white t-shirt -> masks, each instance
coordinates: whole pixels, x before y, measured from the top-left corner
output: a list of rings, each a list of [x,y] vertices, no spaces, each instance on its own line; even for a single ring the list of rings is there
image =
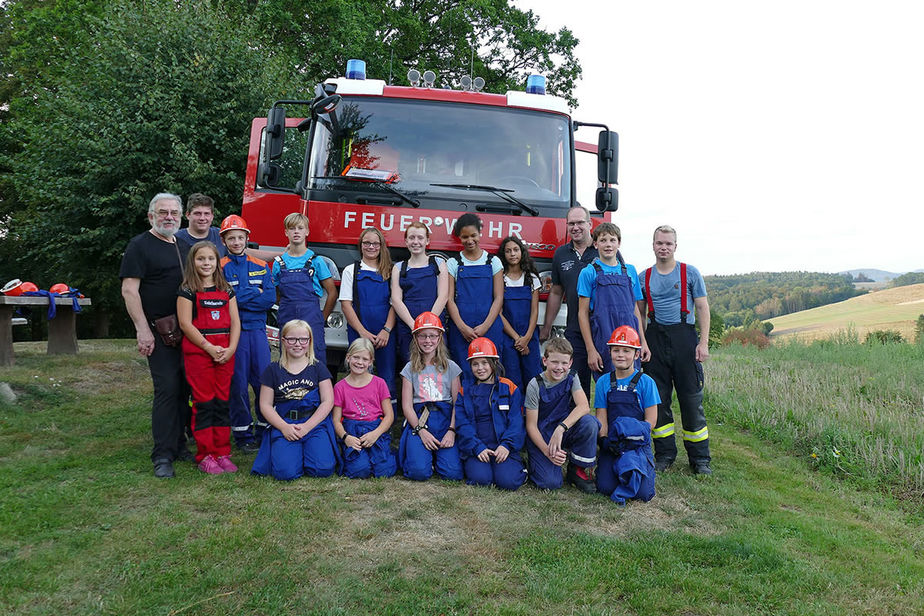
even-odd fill
[[[341,275],[341,282],[339,296],[339,301],[353,301],[353,291],[354,271],[355,263],[346,266]],[[360,261],[362,271],[378,272],[378,268],[369,265],[362,261]]]
[[[481,255],[474,260],[468,260],[461,252],[459,256],[462,261],[463,266],[485,265],[485,252],[483,249]],[[455,280],[457,278],[459,262],[454,258],[447,259],[447,271]],[[491,255],[490,260],[492,268],[492,276],[503,271],[503,266],[498,257]]]
[[[522,287],[525,282],[526,274],[522,274],[518,279],[513,279],[506,275],[504,277],[504,283],[505,287]],[[541,282],[538,276],[534,275],[532,277],[532,287],[533,291],[541,289]]]

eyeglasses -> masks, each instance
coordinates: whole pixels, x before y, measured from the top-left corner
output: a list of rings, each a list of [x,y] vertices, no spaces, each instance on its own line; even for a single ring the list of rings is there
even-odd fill
[[[376,247],[380,247],[382,243],[378,242],[372,242],[364,241],[362,242],[361,243],[362,247],[371,248]]]
[[[416,335],[418,339],[427,340],[435,340],[440,338],[441,334],[437,333],[431,333],[427,334],[419,333]]]
[[[308,337],[283,337],[283,340],[288,344],[293,345],[298,344],[303,345],[307,345],[311,339]]]
[[[181,214],[179,210],[157,210],[154,212],[157,218],[166,218],[168,217],[179,218]]]

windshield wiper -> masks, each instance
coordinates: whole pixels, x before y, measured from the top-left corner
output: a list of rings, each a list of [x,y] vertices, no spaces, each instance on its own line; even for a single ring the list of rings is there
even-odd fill
[[[505,188],[483,185],[464,184],[442,183],[431,183],[430,186],[454,188],[465,190],[475,190],[493,193],[508,203],[518,206],[522,210],[534,216],[538,216],[540,212],[509,194],[515,190]]]
[[[343,180],[351,183],[370,184],[378,187],[399,197],[400,199],[416,208],[420,207],[420,202],[395,188],[386,182],[381,180],[338,175],[332,176],[313,176],[312,179],[333,180]]]

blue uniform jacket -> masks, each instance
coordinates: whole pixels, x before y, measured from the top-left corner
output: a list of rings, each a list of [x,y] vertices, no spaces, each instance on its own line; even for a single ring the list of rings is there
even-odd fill
[[[276,298],[275,286],[272,280],[271,268],[266,262],[248,255],[233,255],[229,254],[221,259],[221,264],[225,277],[235,290],[242,330],[249,330],[265,329],[266,324],[266,313],[274,305]]]
[[[491,393],[491,405],[494,428],[499,444],[507,448],[511,453],[518,452],[523,448],[526,434],[523,413],[523,399],[520,390],[508,379],[501,377]],[[474,383],[466,377],[465,382],[457,397],[455,405],[455,415],[459,450],[463,458],[475,457],[487,447],[477,436],[474,407],[470,398],[466,404],[465,389],[467,383],[470,388]],[[507,394],[509,408],[505,410],[498,407],[505,396],[502,394]]]
[[[638,471],[645,475],[654,472],[650,462],[651,452],[651,426],[646,422],[630,417],[621,416],[614,419],[610,422],[610,432],[606,439],[605,446],[618,457],[615,463],[614,473],[620,478],[625,473],[631,471]]]

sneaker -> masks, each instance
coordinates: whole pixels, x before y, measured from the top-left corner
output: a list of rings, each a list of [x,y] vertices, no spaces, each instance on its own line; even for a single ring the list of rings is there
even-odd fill
[[[581,491],[587,494],[591,494],[596,493],[596,488],[594,479],[592,473],[592,469],[588,468],[580,468],[573,464],[569,464],[566,474],[566,481]]]
[[[158,478],[171,478],[175,477],[174,469],[170,460],[166,458],[161,458],[153,461],[154,471],[154,476]]]
[[[711,475],[713,472],[708,462],[700,462],[691,465],[691,469],[694,475]]]
[[[229,456],[218,456],[216,460],[218,464],[224,472],[231,473],[238,471],[238,467],[232,462]]]
[[[257,441],[253,440],[249,440],[244,442],[237,445],[238,450],[246,454],[253,454],[259,452],[260,445]]]
[[[188,448],[183,448],[179,453],[176,458],[177,461],[190,462],[195,462],[195,456]]]
[[[198,468],[205,473],[214,475],[221,474],[225,471],[219,464],[213,456],[209,455],[202,459],[198,464]]]
[[[655,465],[655,469],[657,473],[662,473],[668,470],[673,464],[673,460],[668,461],[666,460],[656,460]]]

